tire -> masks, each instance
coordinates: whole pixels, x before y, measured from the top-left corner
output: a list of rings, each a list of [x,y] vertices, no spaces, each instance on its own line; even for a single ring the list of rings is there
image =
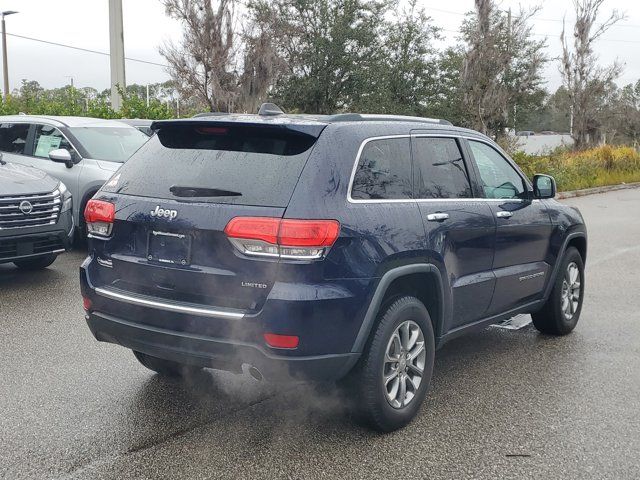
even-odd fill
[[[183,364],[151,356],[141,352],[133,351],[134,355],[141,364],[147,368],[163,376],[175,378],[192,376],[203,369],[200,367]]]
[[[580,316],[584,295],[584,265],[581,255],[575,247],[569,247],[564,256],[550,295],[542,309],[532,315],[533,324],[541,333],[560,336],[569,334],[576,326]]]
[[[35,270],[40,270],[46,268],[52,264],[57,258],[57,254],[51,254],[43,256],[32,259],[24,260],[17,260],[13,262],[19,269],[32,271]]]
[[[403,296],[392,301],[382,310],[368,344],[359,363],[346,381],[355,386],[356,412],[367,423],[376,430],[383,432],[390,432],[406,426],[415,416],[419,410],[427,393],[433,371],[435,348],[434,332],[429,314],[422,302],[411,296]],[[409,361],[406,357],[406,350],[415,357]],[[402,398],[402,381],[405,386],[405,398]],[[422,353],[417,354],[420,342],[422,345]],[[389,361],[397,355],[398,362]],[[422,374],[417,374],[422,364]],[[419,379],[417,389],[414,383]],[[391,380],[385,381],[385,375]],[[413,346],[410,339],[414,339]]]

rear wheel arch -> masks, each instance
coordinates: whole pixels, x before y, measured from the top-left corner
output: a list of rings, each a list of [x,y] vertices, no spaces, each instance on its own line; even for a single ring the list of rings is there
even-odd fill
[[[439,269],[434,264],[413,264],[394,268],[386,272],[380,280],[372,297],[351,352],[362,352],[377,321],[379,312],[396,298],[409,295],[417,298],[425,305],[430,316],[436,338],[441,335],[444,321],[444,295],[442,279]]]

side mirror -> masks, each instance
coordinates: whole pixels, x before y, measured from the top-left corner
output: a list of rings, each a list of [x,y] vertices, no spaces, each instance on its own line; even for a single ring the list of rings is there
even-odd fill
[[[535,174],[533,180],[534,198],[539,199],[543,199],[554,198],[556,194],[556,184],[555,180],[552,176],[540,174]]]
[[[71,154],[68,150],[64,149],[56,149],[49,152],[49,157],[52,161],[60,163],[64,163],[69,169],[74,165],[73,160]]]

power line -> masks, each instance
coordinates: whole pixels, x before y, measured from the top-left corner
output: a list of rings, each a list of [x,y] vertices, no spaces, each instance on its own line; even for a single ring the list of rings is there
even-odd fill
[[[109,53],[75,46],[44,40],[35,38],[12,33],[6,33],[6,35],[19,38],[37,42],[60,47],[68,48],[80,51],[106,56],[110,56]],[[138,59],[137,58],[125,57],[126,60],[147,64],[167,68],[168,65],[150,61]]]
[[[14,37],[46,44],[75,50],[105,56],[110,56],[110,53],[59,43],[7,32],[7,35]],[[168,65],[150,61],[129,57],[125,57],[125,60],[161,67],[168,68]],[[634,44],[640,44],[640,41],[601,38],[601,42],[623,43]],[[550,34],[534,33],[531,34],[539,37],[552,38],[558,38],[560,35]],[[431,10],[465,16],[465,14],[463,13],[434,8],[429,8]],[[460,30],[442,29],[442,31],[459,34]],[[623,25],[631,27],[633,25]],[[556,22],[561,20],[552,20]],[[540,21],[544,19],[536,19]]]
[[[466,16],[467,14],[465,13],[448,10],[430,7],[426,9],[427,11],[431,10],[439,12],[451,14],[459,16]],[[611,25],[611,28],[623,27],[624,28],[640,28],[640,24],[614,23],[616,24]],[[554,22],[559,23],[563,23],[565,20],[557,19],[542,18],[536,17],[532,17],[537,21]],[[514,18],[518,18],[515,15]]]
[[[623,43],[632,44],[640,44],[640,41],[629,40],[601,38],[597,40],[600,42]],[[533,32],[531,34],[538,37],[544,37],[548,39],[560,39],[560,33],[554,34],[545,34]],[[461,34],[460,30],[444,29],[439,30],[450,33]]]

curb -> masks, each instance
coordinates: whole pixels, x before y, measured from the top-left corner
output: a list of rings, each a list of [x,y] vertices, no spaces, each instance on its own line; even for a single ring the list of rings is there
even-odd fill
[[[636,188],[640,188],[640,181],[635,183],[622,184],[614,185],[597,187],[579,190],[564,192],[559,192],[556,197],[556,199],[564,199],[584,196],[589,195],[597,194],[620,190]]]

